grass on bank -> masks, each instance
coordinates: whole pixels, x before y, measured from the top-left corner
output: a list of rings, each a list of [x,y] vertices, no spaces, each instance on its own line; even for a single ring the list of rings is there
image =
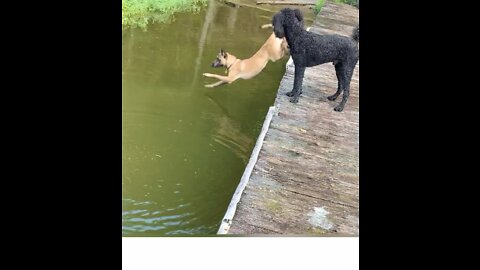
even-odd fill
[[[122,27],[126,28],[129,27],[140,27],[145,28],[149,22],[165,22],[169,21],[175,12],[197,12],[207,4],[207,0],[122,0]]]

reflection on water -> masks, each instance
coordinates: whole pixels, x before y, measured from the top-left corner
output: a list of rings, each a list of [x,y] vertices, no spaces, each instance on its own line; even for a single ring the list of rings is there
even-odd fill
[[[232,84],[211,89],[202,86],[215,81],[200,75],[204,72],[222,74],[224,70],[209,67],[221,47],[242,59],[252,56],[271,34],[271,29],[260,29],[260,25],[268,23],[271,13],[249,8],[234,8],[215,2],[198,14],[178,14],[172,24],[152,24],[146,32],[138,29],[124,31],[122,41],[122,181],[123,193],[122,231],[124,236],[204,235],[216,232],[245,167],[269,106],[273,104],[276,92],[283,73],[286,60],[268,64],[264,72],[250,80],[240,80]]]
[[[218,7],[219,4],[215,1],[210,1],[205,17],[202,28],[200,39],[198,43],[198,53],[195,62],[195,70],[193,74],[192,87],[192,88],[195,87],[195,84],[197,81],[198,76],[202,61],[203,50],[205,46],[205,43],[209,27],[212,25],[213,20],[215,17]]]

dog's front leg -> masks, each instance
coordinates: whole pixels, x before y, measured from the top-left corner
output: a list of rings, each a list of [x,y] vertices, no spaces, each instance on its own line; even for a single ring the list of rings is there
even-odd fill
[[[298,66],[300,67],[295,66],[295,73],[293,90],[292,91],[287,93],[287,96],[291,96],[290,102],[295,103],[297,103],[300,95],[302,94],[302,88],[304,73],[306,68],[302,66],[303,67]]]
[[[218,82],[211,84],[205,85],[205,87],[211,88],[222,85],[228,83],[223,81],[218,81]]]
[[[209,77],[215,78],[221,81],[229,84],[236,80],[238,78],[227,76],[223,76],[215,74],[207,73],[203,73],[203,76],[208,77]]]

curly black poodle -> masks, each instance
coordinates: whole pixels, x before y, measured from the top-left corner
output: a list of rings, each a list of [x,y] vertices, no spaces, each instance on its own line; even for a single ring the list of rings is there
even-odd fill
[[[332,62],[335,66],[336,75],[338,80],[338,88],[335,94],[327,98],[331,101],[335,100],[343,90],[343,98],[339,105],[334,108],[335,111],[340,112],[342,111],[349,96],[350,83],[353,72],[359,58],[359,51],[358,47],[359,37],[358,26],[354,29],[352,37],[348,37],[337,35],[320,35],[305,30],[300,26],[298,22],[303,20],[303,16],[300,10],[285,8],[273,16],[272,23],[276,37],[281,38],[285,37],[290,48],[290,53],[295,66],[295,75],[293,89],[286,95],[291,97],[290,102],[297,103],[302,90],[302,85],[305,69],[307,67],[311,67],[325,63]]]

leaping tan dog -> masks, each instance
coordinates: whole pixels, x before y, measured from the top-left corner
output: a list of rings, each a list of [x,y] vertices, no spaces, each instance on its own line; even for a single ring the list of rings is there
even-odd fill
[[[212,67],[226,67],[227,76],[208,73],[203,73],[203,76],[215,78],[219,80],[218,82],[211,84],[205,85],[205,87],[215,87],[227,83],[229,84],[240,78],[243,79],[250,79],[260,73],[265,67],[269,61],[274,62],[282,58],[287,54],[289,54],[289,49],[285,38],[277,38],[273,32],[260,49],[250,58],[242,60],[227,52],[222,49],[217,56],[216,60],[212,63]],[[262,26],[262,28],[272,27],[271,23]]]

